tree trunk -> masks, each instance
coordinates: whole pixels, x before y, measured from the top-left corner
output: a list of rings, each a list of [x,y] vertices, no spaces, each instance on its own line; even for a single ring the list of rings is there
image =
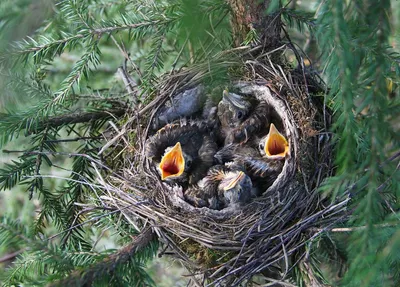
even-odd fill
[[[279,46],[281,39],[280,35],[281,27],[281,21],[278,13],[267,14],[266,12],[272,0],[259,1],[257,0],[228,0],[232,10],[231,17],[231,23],[235,46],[240,46],[244,41],[249,32],[253,29],[255,29],[263,47],[267,50],[271,50]]]

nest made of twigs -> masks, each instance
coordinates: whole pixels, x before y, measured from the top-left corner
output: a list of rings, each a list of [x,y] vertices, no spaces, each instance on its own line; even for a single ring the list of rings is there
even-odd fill
[[[331,153],[332,147],[326,132],[329,127],[329,114],[323,102],[316,101],[307,93],[307,83],[296,79],[306,79],[306,74],[294,75],[292,71],[273,64],[267,54],[262,57],[254,58],[248,53],[242,57],[243,63],[236,63],[246,73],[233,85],[242,92],[252,95],[261,101],[265,101],[272,107],[289,142],[290,155],[285,161],[282,171],[274,182],[263,194],[244,206],[219,210],[195,207],[183,200],[181,187],[177,185],[172,186],[162,182],[153,165],[143,154],[146,138],[150,135],[151,122],[157,111],[167,101],[179,93],[199,85],[207,75],[207,70],[197,69],[185,70],[166,76],[158,87],[158,96],[145,109],[148,116],[136,111],[111,140],[109,146],[124,146],[119,156],[123,155],[123,168],[101,181],[106,193],[102,198],[107,204],[119,209],[127,221],[139,229],[149,225],[170,250],[181,259],[193,274],[202,275],[208,283],[234,286],[253,276],[273,267],[277,270],[272,277],[283,278],[292,264],[291,255],[319,233],[311,228],[324,228],[341,218],[340,212],[345,208],[347,200],[334,204],[323,205],[317,189],[322,180],[332,172]],[[196,284],[203,285],[198,276]]]

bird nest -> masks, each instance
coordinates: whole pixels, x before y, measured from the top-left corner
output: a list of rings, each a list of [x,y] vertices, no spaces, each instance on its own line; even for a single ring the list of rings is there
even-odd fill
[[[309,90],[319,90],[310,85],[318,82],[315,77],[298,70],[286,69],[272,63],[268,55],[254,59],[248,53],[239,64],[241,73],[239,80],[218,84],[222,86],[232,86],[240,93],[250,95],[259,101],[266,102],[272,110],[277,125],[288,140],[289,150],[280,173],[267,189],[247,203],[217,210],[206,207],[196,207],[185,201],[183,188],[178,184],[167,183],[161,180],[155,164],[145,156],[146,140],[154,134],[154,122],[163,108],[171,105],[176,97],[191,89],[198,89],[205,93],[209,90],[204,79],[208,79],[207,70],[196,69],[184,70],[164,76],[157,87],[155,99],[143,109],[129,114],[120,127],[114,126],[115,133],[103,150],[111,147],[117,160],[110,164],[114,172],[102,177],[101,182],[106,192],[101,198],[107,205],[120,210],[126,221],[141,230],[150,226],[164,244],[166,254],[177,256],[191,272],[193,283],[199,286],[220,284],[226,286],[234,286],[250,280],[254,275],[261,274],[280,280],[286,277],[294,264],[303,258],[306,243],[317,236],[325,229],[342,218],[347,200],[327,204],[317,190],[322,180],[332,173],[332,144],[327,130],[330,124],[329,111],[324,104],[323,97],[310,96]],[[196,118],[203,111],[194,110],[184,117]]]

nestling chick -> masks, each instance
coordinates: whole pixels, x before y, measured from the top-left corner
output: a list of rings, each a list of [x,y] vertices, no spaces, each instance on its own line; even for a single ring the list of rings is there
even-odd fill
[[[217,149],[217,145],[208,134],[207,129],[202,123],[196,122],[188,122],[186,123],[180,123],[170,124],[161,129],[154,135],[147,140],[145,153],[147,157],[158,163],[158,168],[160,172],[162,180],[178,182],[182,184],[193,184],[206,175],[208,168],[212,166],[214,160],[213,157]]]
[[[218,164],[223,164],[234,161],[237,156],[240,155],[252,157],[256,157],[259,156],[259,151],[258,151],[256,146],[251,145],[250,143],[245,145],[235,143],[231,143],[224,146],[218,151],[216,152],[214,156],[215,160]]]
[[[235,128],[228,134],[226,138],[225,143],[246,143],[251,138],[258,135],[258,134],[266,129],[270,123],[271,110],[269,105],[265,102],[259,102],[256,106],[254,110],[248,115],[248,118]]]
[[[200,180],[197,185],[190,187],[185,193],[185,198],[188,202],[197,207],[207,207],[213,209],[222,209],[230,204],[241,203],[247,203],[250,199],[252,186],[251,179],[246,174],[239,170],[232,170],[222,165],[218,165],[211,168],[207,174],[207,176]]]
[[[255,99],[250,96],[246,95],[241,95],[229,92],[225,89],[223,92],[223,96],[222,100],[218,103],[218,109],[217,113],[219,120],[221,128],[221,136],[226,145],[228,142],[226,140],[232,133],[249,115],[252,109],[255,104]]]
[[[229,205],[238,204],[242,204],[247,203],[250,201],[252,194],[252,187],[253,187],[251,179],[248,175],[241,171],[235,171],[227,174],[220,184],[218,189],[219,193],[219,197],[225,207]]]
[[[268,135],[264,137],[260,140],[256,139],[247,143],[246,148],[238,144],[228,145],[216,153],[215,157],[218,158],[228,159],[233,161],[230,165],[237,169],[242,169],[252,178],[253,185],[257,188],[253,189],[254,195],[260,195],[270,186],[271,186],[281,172],[284,165],[284,159],[288,156],[289,150],[288,142],[284,136],[278,132],[274,124],[271,124]],[[256,151],[256,147],[254,145],[258,143],[258,151]]]
[[[158,166],[161,176],[162,180],[178,178],[186,171],[191,168],[192,161],[192,157],[183,152],[181,146],[180,142],[177,142],[174,147],[168,147],[165,151],[165,153],[160,162]]]

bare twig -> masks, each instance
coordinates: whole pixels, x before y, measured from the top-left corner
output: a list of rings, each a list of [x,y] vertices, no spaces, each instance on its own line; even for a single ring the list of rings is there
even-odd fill
[[[11,261],[17,257],[17,256],[25,251],[25,249],[23,249],[7,254],[0,258],[0,263],[5,263],[3,262]]]
[[[329,229],[323,228],[310,228],[310,230],[315,232],[324,231],[322,230],[329,232],[353,232],[368,229],[366,228],[370,228],[367,226],[358,226],[354,227],[350,227],[334,228]],[[400,223],[384,223],[386,224],[381,224],[373,225],[374,228],[382,228],[399,227],[400,225]]]
[[[118,68],[118,72],[120,75],[124,83],[126,89],[128,93],[132,98],[132,101],[135,106],[138,102],[136,93],[134,90],[134,86],[136,86],[136,84],[133,78],[131,77],[126,69],[126,64],[123,66]]]
[[[101,137],[76,137],[78,138],[66,139],[49,140],[45,140],[45,142],[50,143],[68,142],[73,142],[83,140],[100,140],[103,138]]]

